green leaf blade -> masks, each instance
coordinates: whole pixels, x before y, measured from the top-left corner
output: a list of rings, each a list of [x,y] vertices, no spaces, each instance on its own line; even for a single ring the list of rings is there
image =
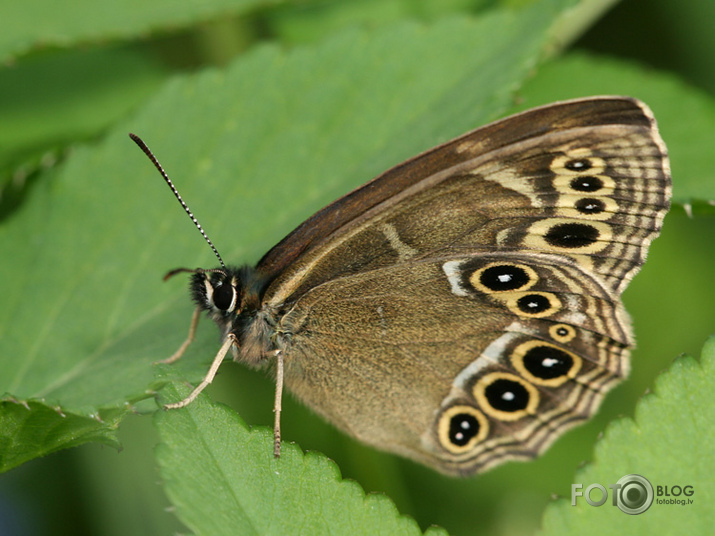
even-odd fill
[[[134,38],[159,29],[174,29],[230,13],[239,14],[266,4],[265,0],[218,0],[176,3],[169,0],[159,0],[149,3],[126,0],[115,2],[106,1],[76,0],[60,3],[47,0],[29,0],[21,3],[9,3],[4,6],[2,22],[0,22],[0,60],[4,63],[11,59],[27,52],[33,48],[42,46],[69,47],[92,41]]]
[[[626,526],[631,534],[707,534],[715,522],[715,514],[709,504],[709,498],[715,495],[715,484],[710,476],[715,470],[715,453],[712,447],[715,442],[715,406],[709,402],[715,385],[715,336],[704,345],[700,363],[689,356],[679,358],[657,380],[654,393],[646,395],[637,406],[635,420],[623,418],[612,423],[596,446],[596,461],[575,475],[574,483],[582,483],[584,489],[592,483],[599,483],[607,488],[623,476],[634,473],[646,477],[656,489],[655,501],[648,510],[638,515],[630,516],[611,504],[612,497],[601,507],[590,506],[583,498],[578,498],[576,507],[571,506],[571,499],[561,499],[547,508],[544,517],[544,535],[618,533]],[[658,504],[658,487],[693,486],[692,505]]]
[[[392,502],[383,495],[366,495],[356,482],[342,481],[337,466],[322,455],[315,453],[304,454],[296,445],[283,442],[280,459],[273,458],[273,434],[265,428],[249,429],[236,413],[221,405],[209,403],[203,395],[187,408],[156,413],[155,421],[162,442],[157,449],[156,455],[166,489],[180,519],[197,535],[270,534],[283,535],[354,534],[412,535],[421,533],[413,520],[400,515]],[[186,388],[176,389],[172,386],[165,389],[167,396],[179,398],[189,393]]]
[[[90,442],[97,442],[116,448],[120,448],[115,432],[123,413],[115,411],[89,417],[68,413],[63,413],[57,408],[50,408],[39,402],[22,403],[12,400],[1,400],[0,405],[0,473],[7,471],[31,459],[44,456],[56,451]]]

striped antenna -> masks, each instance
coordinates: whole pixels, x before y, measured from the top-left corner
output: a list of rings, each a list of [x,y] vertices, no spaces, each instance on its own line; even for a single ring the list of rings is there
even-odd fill
[[[215,254],[223,268],[227,269],[221,257],[216,248],[205,232],[200,224],[184,201],[168,175],[152,152],[140,137],[130,132],[129,136],[148,157],[161,174],[179,202],[198,229]]]

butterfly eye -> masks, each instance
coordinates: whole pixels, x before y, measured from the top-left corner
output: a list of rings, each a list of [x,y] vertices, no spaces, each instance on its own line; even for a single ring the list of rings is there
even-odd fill
[[[212,299],[214,306],[220,310],[225,311],[231,311],[235,303],[235,297],[236,291],[232,284],[224,283],[219,283],[213,290]]]

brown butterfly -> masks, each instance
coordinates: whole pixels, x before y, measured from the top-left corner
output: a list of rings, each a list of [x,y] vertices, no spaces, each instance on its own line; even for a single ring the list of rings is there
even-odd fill
[[[447,474],[468,475],[510,460],[533,459],[568,429],[592,416],[606,392],[628,374],[632,330],[619,296],[644,261],[650,242],[657,236],[669,204],[671,188],[668,158],[650,109],[634,98],[595,97],[551,104],[500,120],[425,152],[393,168],[314,214],[272,249],[254,267],[228,268],[204,233],[222,266],[215,269],[179,269],[169,273],[192,272],[191,291],[197,305],[188,339],[167,362],[178,360],[192,339],[202,310],[221,328],[223,343],[204,381],[184,400],[166,407],[185,407],[210,383],[229,349],[236,360],[257,368],[273,363],[276,371],[275,454],[280,452],[280,414],[283,383],[312,409],[349,434],[369,444],[411,458]],[[130,135],[151,158],[181,201],[171,181],[143,142]]]

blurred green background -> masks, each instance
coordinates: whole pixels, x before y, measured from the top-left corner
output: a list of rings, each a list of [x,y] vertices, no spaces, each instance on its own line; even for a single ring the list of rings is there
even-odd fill
[[[681,206],[675,206],[665,221],[663,234],[655,243],[648,263],[623,296],[633,318],[639,346],[633,355],[633,378],[608,396],[601,412],[592,422],[572,432],[535,463],[506,465],[473,480],[454,480],[364,447],[318,421],[290,398],[286,401],[283,435],[305,448],[324,451],[337,461],[345,477],[357,480],[368,491],[387,492],[402,512],[414,516],[423,529],[434,522],[458,534],[528,535],[538,527],[541,512],[553,494],[569,497],[573,471],[590,457],[593,440],[616,415],[631,415],[637,399],[652,385],[655,377],[681,352],[697,355],[706,337],[715,331],[715,286],[712,282],[715,260],[715,220],[709,207],[698,205],[692,219]],[[195,24],[176,23],[176,30],[149,31],[130,40],[118,40],[109,35],[88,36],[77,46],[65,51],[60,41],[36,42],[9,54],[0,75],[0,172],[5,185],[0,204],[0,217],[7,218],[32,192],[33,181],[43,181],[43,169],[64,158],[67,144],[98,139],[103,130],[135,108],[173,74],[222,65],[258,43],[273,40],[289,46],[320,40],[344,25],[369,26],[374,22],[363,15],[369,9],[333,10],[333,1],[270,5],[258,3],[244,15],[214,16]],[[21,466],[0,477],[0,535],[146,535],[169,534],[185,530],[170,512],[150,453],[157,441],[150,417],[128,416],[119,430],[123,451],[92,444],[56,453]],[[622,0],[572,46],[572,50],[608,55],[672,73],[711,96],[715,91],[715,36],[711,26],[715,16],[715,3],[710,0]],[[226,365],[210,390],[211,397],[237,408],[248,423],[271,423],[273,381],[235,365]],[[430,21],[444,10],[473,10],[495,2],[450,0],[437,9],[432,2],[404,1],[395,14],[378,1],[371,2],[379,20],[401,17]],[[107,114],[86,114],[86,123],[66,120],[82,114],[83,106],[103,109]],[[107,51],[117,55],[111,70],[104,69]],[[43,97],[53,90],[62,96],[63,102],[54,102]],[[458,508],[454,501],[459,496],[474,508]],[[46,78],[46,83],[27,87],[25,80]],[[89,102],[95,94],[102,94],[103,102]],[[31,10],[29,3],[12,8]],[[72,2],[64,2],[63,9],[72,10]],[[113,91],[97,91],[98,87],[111,87]]]

